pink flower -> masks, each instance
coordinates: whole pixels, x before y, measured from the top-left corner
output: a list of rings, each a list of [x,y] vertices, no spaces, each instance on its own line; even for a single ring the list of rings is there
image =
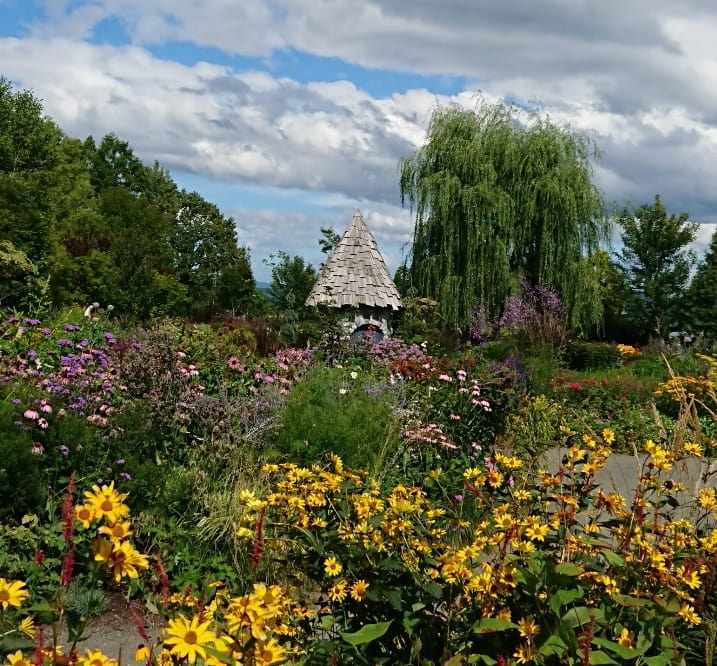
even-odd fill
[[[582,388],[579,382],[573,382],[569,387],[571,390],[580,391]]]
[[[40,418],[37,422],[38,426],[42,429],[47,429],[49,425],[48,421],[44,418]]]
[[[48,414],[53,412],[53,410],[52,406],[46,403],[45,403],[41,405],[41,411]]]
[[[451,382],[453,381],[451,377],[449,375],[445,374],[442,374],[438,376],[438,380],[446,382]]]
[[[32,420],[36,420],[39,418],[39,414],[36,410],[32,409],[27,409],[23,414],[25,418]]]

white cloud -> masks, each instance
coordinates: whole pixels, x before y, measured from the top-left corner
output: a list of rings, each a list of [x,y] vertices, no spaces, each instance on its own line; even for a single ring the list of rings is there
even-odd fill
[[[478,87],[488,99],[538,100],[551,117],[581,130],[592,130],[604,157],[594,170],[597,184],[608,198],[640,205],[660,193],[669,211],[689,211],[694,219],[717,222],[717,53],[712,46],[717,29],[717,6],[697,0],[674,4],[666,0],[590,3],[585,0],[549,0],[539,5],[511,0],[477,3],[467,0],[369,0],[359,3],[342,0],[97,0],[43,0],[50,18],[24,39],[0,39],[0,60],[6,75],[44,98],[46,110],[70,134],[82,137],[114,132],[130,142],[139,155],[175,170],[205,174],[221,181],[234,181],[287,191],[311,191],[327,213],[323,221],[303,213],[242,210],[237,218],[257,257],[280,248],[297,251],[315,246],[320,225],[342,228],[358,204],[397,265],[401,246],[411,235],[410,214],[398,207],[398,161],[421,145],[432,107],[451,102],[472,108]],[[272,74],[272,55],[285,48],[342,59],[348,63],[397,71],[463,77],[472,82],[464,92],[447,98],[422,88],[374,97],[351,81],[301,82]],[[267,59],[263,70],[237,71],[222,65],[202,62],[189,66],[155,57],[144,46],[183,41]],[[116,18],[134,43],[124,47],[90,45],[92,30],[105,18]]]

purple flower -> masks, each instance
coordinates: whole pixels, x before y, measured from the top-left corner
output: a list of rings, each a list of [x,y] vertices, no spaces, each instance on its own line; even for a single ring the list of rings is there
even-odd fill
[[[30,326],[36,326],[40,324],[40,320],[31,318],[26,318],[25,320],[24,318],[24,323]]]
[[[47,328],[42,328],[40,331],[40,333],[46,336],[51,334],[51,330]]]
[[[103,334],[103,336],[108,344],[112,344],[116,343],[116,339],[114,335],[110,332],[107,332]]]
[[[123,465],[125,464],[125,460],[123,459],[118,459],[116,462],[117,465]]]
[[[62,325],[64,330],[69,332],[78,331],[79,331],[81,327],[66,323]]]
[[[15,316],[11,317],[7,320],[8,325],[9,324],[12,324],[17,323],[21,320],[17,317],[13,317]]]
[[[13,398],[11,401],[11,402],[13,405],[17,405],[21,403],[21,400],[17,398]]]
[[[463,502],[464,498],[465,497],[461,494],[456,494],[453,499],[455,503],[459,503]]]
[[[125,472],[121,472],[119,476],[127,481],[131,481],[132,478],[131,475]]]
[[[73,346],[73,342],[67,339],[58,339],[56,345],[62,347],[71,347]]]
[[[65,457],[69,455],[69,448],[65,445],[60,445],[59,448],[60,453]]]

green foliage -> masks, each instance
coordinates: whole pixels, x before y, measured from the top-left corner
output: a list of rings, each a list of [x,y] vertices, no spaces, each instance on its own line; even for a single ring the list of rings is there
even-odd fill
[[[635,319],[644,337],[653,335],[663,339],[680,322],[684,296],[691,268],[695,261],[694,253],[686,248],[695,238],[697,224],[690,222],[688,213],[668,216],[658,194],[653,205],[644,204],[632,212],[625,210],[619,218],[623,248],[616,256],[630,288],[631,296],[628,305],[629,315]]]
[[[425,343],[432,349],[440,346],[443,341],[441,322],[436,301],[426,298],[405,298],[404,303],[405,308],[399,313],[394,332],[396,337],[401,339],[407,343],[421,345]]]
[[[270,297],[280,311],[291,309],[295,310],[303,308],[306,300],[316,280],[316,272],[314,268],[298,255],[291,257],[283,250],[274,255],[270,255],[269,262],[272,267],[269,291]]]
[[[594,342],[571,341],[566,348],[563,357],[568,368],[575,370],[596,369],[601,369],[618,367],[622,362],[621,354],[617,347],[610,344]]]
[[[397,445],[398,427],[393,417],[395,402],[389,387],[376,382],[373,378],[362,373],[354,380],[348,370],[334,370],[318,367],[308,373],[305,379],[293,389],[280,415],[281,428],[276,441],[277,452],[303,462],[320,459],[330,453],[341,455],[349,464],[355,463],[368,464],[375,470],[379,470],[385,454]]]
[[[715,298],[715,285],[717,285],[717,229],[712,237],[709,249],[698,266],[687,293],[688,322],[690,330],[697,334],[703,334],[711,344],[717,342],[717,298]]]
[[[33,441],[28,433],[17,427],[14,423],[18,416],[7,402],[0,400],[0,521],[11,517],[20,518],[24,513],[36,511],[46,494],[41,471],[41,462],[37,455],[32,454]]]
[[[400,186],[403,201],[407,200],[416,211],[416,227],[411,256],[411,277],[418,294],[438,300],[446,326],[466,326],[471,310],[479,302],[494,314],[511,291],[511,282],[522,275],[530,285],[551,285],[557,289],[568,311],[570,324],[598,322],[601,314],[594,274],[583,260],[606,238],[608,229],[602,198],[591,181],[590,160],[596,154],[590,138],[533,113],[527,124],[521,124],[517,109],[500,104],[492,105],[482,102],[476,112],[455,108],[437,109],[430,120],[427,142],[415,155],[402,161]]]
[[[0,240],[0,274],[4,275],[0,284],[0,305],[7,307],[17,308],[27,304],[28,298],[33,289],[37,273],[37,269],[22,250],[17,249],[9,240]]]

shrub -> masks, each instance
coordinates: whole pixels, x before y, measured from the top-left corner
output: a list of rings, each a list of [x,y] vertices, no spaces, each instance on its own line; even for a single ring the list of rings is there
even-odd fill
[[[622,356],[620,350],[611,344],[592,342],[583,342],[573,341],[568,344],[565,350],[563,357],[568,367],[573,370],[598,369],[602,369],[618,367],[622,361]]]
[[[398,426],[394,419],[395,400],[389,384],[378,382],[372,377],[356,373],[355,379],[348,370],[319,367],[310,371],[304,380],[293,389],[280,416],[281,428],[275,445],[279,453],[300,461],[315,461],[333,452],[356,464],[366,464],[367,460],[377,464],[385,451],[397,445]]]

